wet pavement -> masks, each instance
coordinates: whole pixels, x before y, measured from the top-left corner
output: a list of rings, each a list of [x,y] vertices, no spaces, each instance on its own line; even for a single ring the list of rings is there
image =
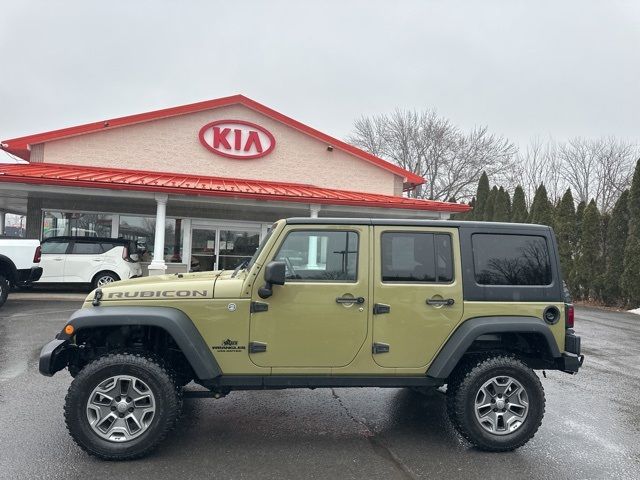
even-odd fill
[[[85,455],[73,442],[66,431],[62,415],[63,399],[71,379],[65,370],[48,379],[36,372],[39,348],[57,333],[70,313],[81,304],[75,297],[41,300],[11,296],[0,313],[0,478],[95,479],[129,478],[158,480],[180,478],[363,478],[409,479],[413,478],[554,479],[640,479],[640,316],[583,308],[577,309],[576,324],[588,360],[577,377],[551,371],[542,379],[547,399],[546,415],[542,427],[531,442],[513,453],[491,454],[474,450],[456,435],[446,421],[444,395],[436,390],[426,396],[402,389],[333,389],[250,392],[233,392],[223,400],[186,399],[182,421],[169,439],[148,458],[131,462],[104,462]]]

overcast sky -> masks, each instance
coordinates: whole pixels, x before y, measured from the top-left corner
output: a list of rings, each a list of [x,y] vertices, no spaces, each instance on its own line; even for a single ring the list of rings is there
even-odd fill
[[[432,108],[464,128],[484,124],[522,145],[532,136],[555,137],[614,135],[640,141],[640,1],[427,1],[271,1],[255,2],[119,1],[3,1],[0,17],[0,139],[9,138],[109,118],[241,93],[334,136],[347,137],[355,117],[406,108]]]

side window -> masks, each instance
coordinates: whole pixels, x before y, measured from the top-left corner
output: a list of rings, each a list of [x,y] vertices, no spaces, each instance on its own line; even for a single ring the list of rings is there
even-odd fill
[[[99,243],[95,243],[75,242],[72,249],[71,254],[103,254],[103,249]]]
[[[541,236],[526,235],[474,234],[472,240],[475,274],[476,283],[483,285],[543,286],[552,284],[552,271],[546,239]]]
[[[453,281],[453,261],[451,235],[445,234],[422,233],[416,232],[386,232],[381,235],[381,246],[382,256],[381,261],[383,282],[411,282],[434,283],[449,283]]]
[[[41,245],[41,254],[62,254],[66,253],[67,247],[68,249],[69,242],[65,241],[55,242],[43,242]]]
[[[273,260],[284,261],[286,265],[286,279],[291,280],[314,281],[343,281],[352,282],[357,280],[358,243],[358,234],[350,231],[294,231],[288,234]]]
[[[117,246],[121,246],[119,244],[117,245],[113,243],[108,243],[102,242],[104,243],[101,243],[102,248],[105,253],[109,251]],[[131,252],[131,249],[130,250]]]

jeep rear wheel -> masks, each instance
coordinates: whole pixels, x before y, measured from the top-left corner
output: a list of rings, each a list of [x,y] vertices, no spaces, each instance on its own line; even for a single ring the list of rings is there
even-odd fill
[[[479,449],[490,451],[507,451],[515,449],[527,443],[535,435],[544,417],[545,399],[543,387],[537,375],[521,361],[514,357],[506,355],[494,355],[469,361],[459,367],[450,380],[447,390],[447,408],[450,420],[459,433]]]
[[[100,358],[87,365],[77,374],[68,391],[65,406],[65,418],[68,430],[77,444],[90,454],[109,460],[126,460],[142,457],[155,448],[175,425],[181,405],[181,395],[172,374],[153,358],[129,354],[112,354]]]

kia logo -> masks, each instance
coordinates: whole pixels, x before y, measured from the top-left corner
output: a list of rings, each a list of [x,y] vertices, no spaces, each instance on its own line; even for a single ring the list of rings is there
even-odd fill
[[[201,144],[214,153],[228,158],[241,159],[255,159],[268,155],[275,147],[275,138],[269,131],[258,125],[249,122],[238,120],[219,120],[207,124],[200,129],[199,136]]]

